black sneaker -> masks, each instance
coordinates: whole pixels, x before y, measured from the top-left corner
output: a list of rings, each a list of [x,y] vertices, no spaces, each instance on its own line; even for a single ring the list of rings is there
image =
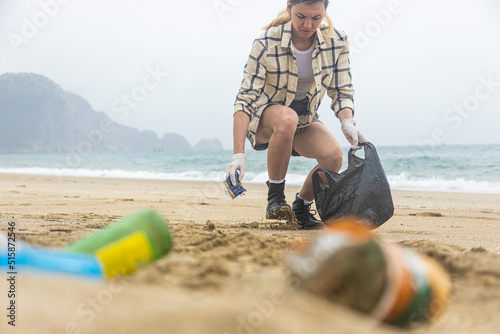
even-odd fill
[[[312,203],[308,205],[305,205],[304,201],[298,197],[298,193],[294,202],[293,203],[293,211],[297,219],[300,226],[305,230],[313,230],[324,229],[325,225],[320,221],[316,219],[311,211],[311,207]]]
[[[268,188],[268,203],[266,211],[266,219],[292,220],[294,216],[293,212],[291,208],[287,203],[285,199],[284,189],[285,187],[285,182],[277,184],[266,182]]]

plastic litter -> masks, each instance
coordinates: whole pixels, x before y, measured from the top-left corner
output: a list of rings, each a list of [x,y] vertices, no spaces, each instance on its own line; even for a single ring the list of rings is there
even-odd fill
[[[443,313],[446,308],[451,288],[451,282],[448,274],[437,262],[397,243],[386,243],[381,240],[360,220],[342,218],[338,220],[314,238],[296,248],[288,258],[289,268],[299,287],[328,300],[346,305],[372,316],[386,323],[402,326],[424,323]]]

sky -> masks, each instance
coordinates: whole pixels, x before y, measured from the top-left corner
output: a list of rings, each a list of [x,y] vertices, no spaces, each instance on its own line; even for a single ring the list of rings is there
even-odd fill
[[[241,82],[244,67],[253,41],[286,4],[285,0],[193,0],[189,1],[153,0],[41,0],[35,1],[0,0],[0,73],[30,72],[46,76],[66,90],[84,97],[96,111],[103,111],[116,122],[143,130],[152,130],[160,136],[166,133],[180,133],[193,145],[202,139],[218,138],[226,149],[232,148],[232,124],[233,104]],[[459,144],[499,144],[500,101],[500,4],[497,0],[333,0],[328,9],[335,26],[349,34],[357,126],[376,146],[419,145],[423,147]],[[326,94],[319,111],[320,118],[344,146],[349,146],[340,129],[340,124],[329,108],[331,100]]]

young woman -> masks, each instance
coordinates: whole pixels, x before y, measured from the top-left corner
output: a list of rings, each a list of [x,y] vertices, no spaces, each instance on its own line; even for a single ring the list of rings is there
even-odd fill
[[[324,229],[323,223],[315,218],[310,209],[313,202],[312,173],[319,167],[337,171],[341,168],[343,155],[340,145],[330,131],[319,121],[317,111],[325,93],[332,98],[331,108],[341,123],[342,131],[354,149],[360,148],[357,143],[369,141],[355,128],[353,95],[354,91],[351,81],[347,35],[334,28],[326,11],[329,0],[288,0],[286,9],[280,13],[276,19],[264,28],[265,32],[254,41],[250,55],[244,70],[244,77],[234,105],[233,141],[234,153],[228,170],[232,183],[236,184],[235,171],[239,169],[239,181],[243,179],[246,170],[245,137],[255,150],[267,150],[268,182],[268,201],[266,219],[291,219],[295,215],[303,229]],[[316,160],[318,164],[308,175],[291,208],[284,199],[285,179],[291,155],[298,155]]]

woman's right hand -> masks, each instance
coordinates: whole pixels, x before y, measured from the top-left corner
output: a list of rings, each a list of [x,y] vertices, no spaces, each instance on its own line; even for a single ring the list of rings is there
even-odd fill
[[[236,178],[236,171],[239,170],[239,176],[238,181],[241,182],[245,174],[246,168],[246,155],[242,153],[238,153],[233,155],[231,162],[227,169],[227,172],[225,178],[230,175],[230,179],[233,186],[237,185]]]
[[[249,115],[242,111],[234,113],[233,128],[233,152],[234,154],[232,158],[231,164],[228,166],[227,171],[225,178],[230,177],[232,185],[236,185],[236,170],[239,170],[239,182],[243,179],[246,169],[246,155],[243,153],[245,148],[245,141],[250,119]]]

